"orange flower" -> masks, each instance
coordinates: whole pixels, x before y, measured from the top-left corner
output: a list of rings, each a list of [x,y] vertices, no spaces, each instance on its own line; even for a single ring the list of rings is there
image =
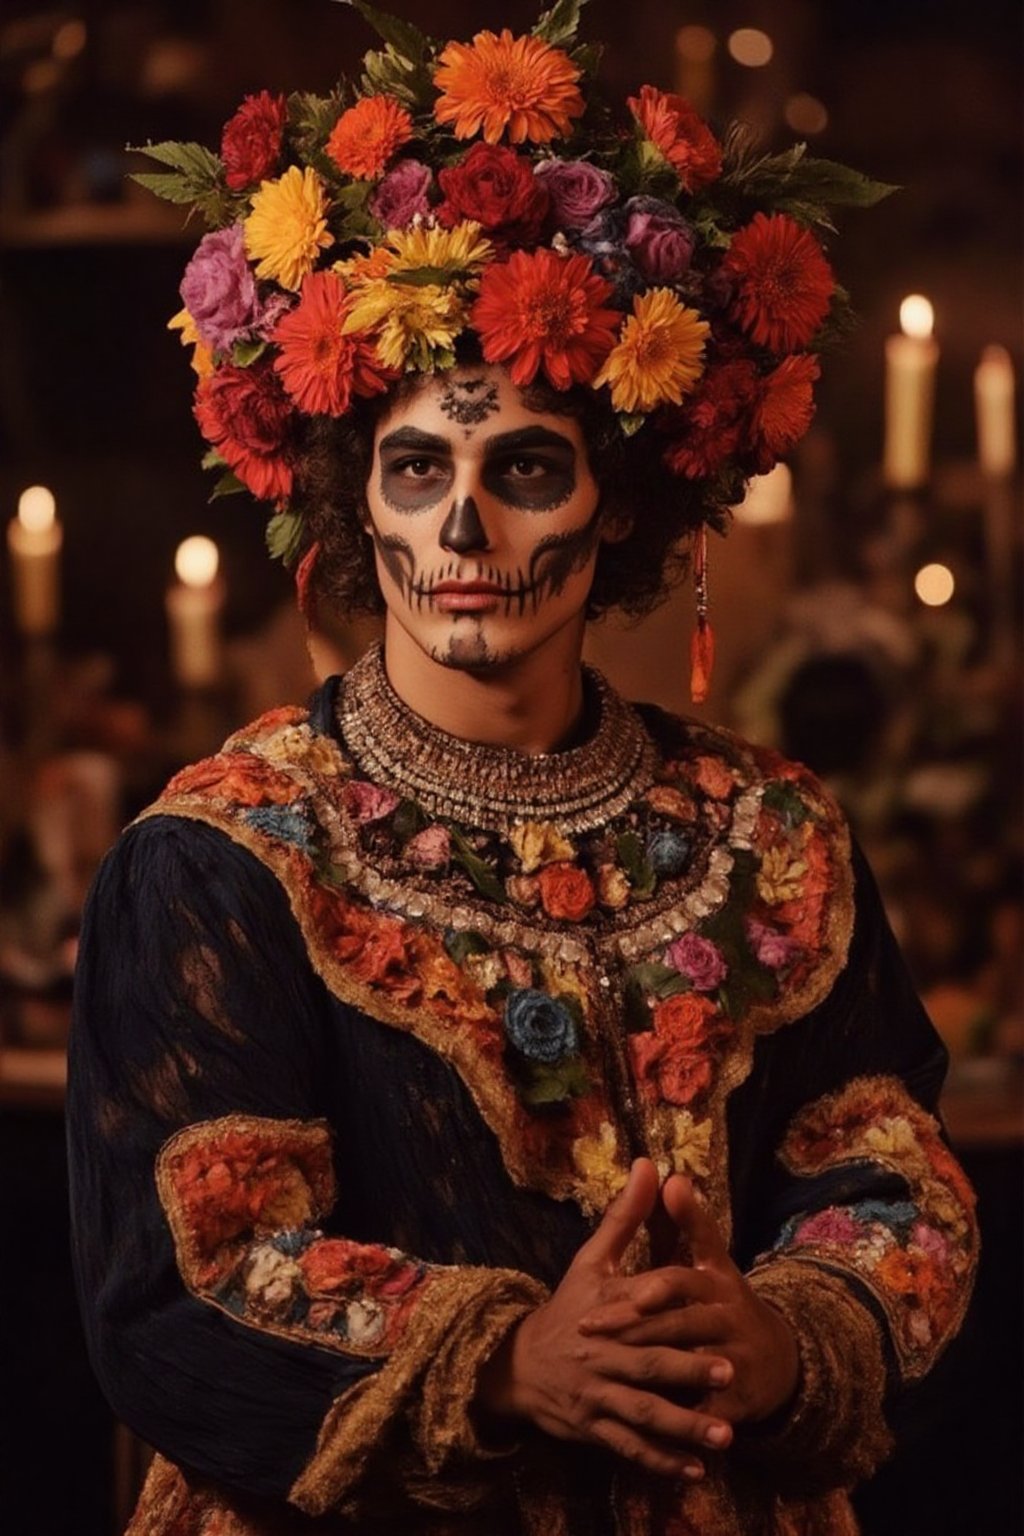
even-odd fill
[[[693,765],[693,780],[705,794],[715,799],[723,800],[728,798],[735,787],[735,778],[727,766],[717,757],[705,755],[697,758]]]
[[[387,95],[366,96],[344,112],[334,125],[325,147],[328,155],[343,173],[363,180],[380,176],[397,150],[413,136],[412,117],[396,99]]]
[[[274,365],[289,396],[302,411],[338,417],[349,409],[353,394],[366,397],[383,392],[393,376],[377,360],[375,345],[365,337],[344,335],[342,329],[350,305],[341,279],[327,270],[309,273],[303,281],[299,304],[279,321],[272,338],[280,349]]]
[[[506,263],[494,263],[483,272],[479,296],[471,311],[471,323],[480,336],[487,362],[510,362],[510,378],[520,388],[531,383],[542,368],[556,389],[566,390],[574,383],[589,383],[614,344],[621,316],[618,311],[603,306],[614,290],[610,284],[594,273],[588,260],[582,255],[562,257],[544,247],[531,251],[514,251]]]
[[[765,473],[772,468],[776,460],[790,450],[806,432],[814,413],[813,386],[821,374],[817,359],[811,355],[796,355],[785,358],[763,381],[761,394],[753,415],[754,432],[758,438],[759,472]]]
[[[442,93],[435,105],[435,117],[440,124],[452,124],[455,138],[466,139],[481,131],[487,143],[497,143],[506,129],[511,143],[545,143],[571,132],[572,120],[583,114],[585,103],[576,83],[581,73],[566,53],[531,35],[514,38],[507,28],[498,36],[488,30],[477,33],[470,45],[451,41],[441,53],[433,81]]]
[[[654,1028],[657,1034],[680,1048],[699,1052],[706,1048],[721,1027],[714,1006],[708,999],[693,992],[675,994],[657,1004],[653,1013]]]
[[[722,156],[720,147],[709,129],[690,104],[679,96],[662,92],[646,84],[641,89],[639,97],[628,98],[627,105],[647,136],[658,148],[676,171],[685,190],[692,194],[714,181],[721,172]]]
[[[787,215],[757,213],[749,224],[735,234],[721,270],[736,285],[731,308],[733,318],[755,342],[779,354],[804,349],[827,315],[836,282],[815,236]]]
[[[272,768],[261,758],[250,753],[220,753],[184,769],[169,782],[164,793],[164,797],[211,792],[217,798],[224,799],[245,807],[286,804],[295,799],[296,789],[291,777]]]
[[[593,885],[585,872],[573,865],[561,863],[547,865],[541,871],[538,880],[543,906],[548,915],[554,918],[572,921],[580,921],[592,910],[596,899]]]

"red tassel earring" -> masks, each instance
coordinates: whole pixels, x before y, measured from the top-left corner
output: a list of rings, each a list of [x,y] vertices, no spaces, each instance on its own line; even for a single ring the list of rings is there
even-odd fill
[[[691,638],[691,658],[690,691],[692,703],[699,704],[705,702],[710,688],[714,661],[714,635],[708,616],[707,541],[707,527],[702,523],[695,537],[694,556],[694,580],[696,615],[696,625]]]
[[[314,570],[320,551],[320,541],[315,541],[309,548],[296,569],[295,580],[299,611],[311,628],[315,623],[315,608],[314,595],[311,587]]]

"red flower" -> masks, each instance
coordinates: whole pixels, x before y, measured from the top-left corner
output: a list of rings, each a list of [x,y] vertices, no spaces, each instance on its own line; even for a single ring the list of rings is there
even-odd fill
[[[681,993],[658,1003],[653,1013],[654,1029],[630,1035],[629,1044],[635,1076],[651,1094],[658,1094],[668,1102],[680,1106],[688,1104],[707,1091],[713,1082],[716,1041],[727,1029],[708,1000],[693,993]]]
[[[757,473],[767,473],[779,458],[791,450],[805,433],[814,415],[813,385],[820,375],[818,361],[814,356],[805,354],[787,357],[762,381],[760,397],[753,411],[753,426],[756,439]]]
[[[672,439],[663,457],[672,472],[692,479],[714,474],[731,458],[741,453],[748,443],[750,434],[750,414],[757,396],[758,380],[755,368],[749,360],[736,360],[710,367],[693,393],[682,406],[665,413],[660,422]]]
[[[537,241],[551,201],[542,180],[535,176],[530,161],[506,147],[477,142],[457,165],[441,170],[437,178],[446,199],[437,210],[439,221],[449,228],[464,219],[477,221],[498,245],[531,245]]]
[[[342,415],[349,409],[353,394],[367,397],[384,391],[395,376],[379,363],[374,345],[365,335],[343,336],[342,327],[350,305],[343,282],[331,271],[315,271],[303,278],[299,304],[278,322],[271,339],[280,349],[274,365],[282,378],[285,389],[300,410],[311,414]]]
[[[222,131],[221,156],[225,166],[225,179],[229,188],[235,191],[241,191],[270,176],[278,165],[287,113],[287,97],[263,92],[248,96]]]
[[[588,876],[583,870],[567,863],[553,863],[542,869],[538,877],[542,903],[549,916],[570,921],[580,921],[592,910],[596,899],[594,888]]]
[[[724,274],[736,283],[731,310],[734,319],[754,341],[777,353],[797,352],[808,344],[828,312],[835,285],[832,271],[815,236],[786,215],[757,213],[749,224],[736,233],[721,266]]]
[[[363,1280],[383,1277],[395,1267],[395,1260],[382,1248],[339,1238],[325,1238],[316,1242],[301,1255],[298,1261],[308,1290],[311,1294],[318,1295],[336,1293],[347,1288],[360,1288]]]
[[[641,87],[640,96],[628,98],[627,105],[646,134],[662,152],[678,174],[684,190],[693,193],[708,185],[720,175],[722,164],[721,148],[711,132],[688,101],[676,95],[664,93],[649,85]]]
[[[471,312],[471,323],[480,335],[485,359],[489,362],[511,361],[510,374],[513,383],[520,387],[530,384],[542,368],[555,388],[562,390],[592,380],[616,340],[622,316],[618,311],[604,306],[614,289],[593,271],[589,261],[582,255],[563,257],[544,247],[531,252],[515,251],[505,263],[494,263],[484,270],[479,296]]]
[[[291,493],[293,481],[290,447],[291,406],[278,378],[269,364],[257,364],[245,369],[224,365],[198,384],[193,411],[204,438],[215,447],[240,480],[256,497],[277,502],[285,501]]]
[[[722,1027],[713,1005],[708,999],[693,992],[675,994],[659,1003],[652,1012],[656,1034],[679,1049],[698,1051],[705,1050]]]

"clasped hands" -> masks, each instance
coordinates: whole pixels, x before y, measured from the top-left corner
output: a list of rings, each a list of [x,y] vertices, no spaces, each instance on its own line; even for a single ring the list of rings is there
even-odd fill
[[[721,1451],[732,1442],[734,1425],[767,1418],[790,1402],[796,1389],[799,1371],[796,1341],[781,1313],[759,1299],[732,1261],[719,1228],[684,1177],[671,1175],[660,1190],[654,1163],[644,1158],[634,1161],[627,1184],[576,1256],[552,1297],[520,1322],[480,1373],[476,1403],[492,1420],[528,1420],[555,1438],[596,1443],[654,1473],[697,1480],[705,1472],[700,1450]],[[635,1276],[623,1275],[620,1264],[632,1239],[643,1224],[660,1235],[652,1257],[672,1260]]]

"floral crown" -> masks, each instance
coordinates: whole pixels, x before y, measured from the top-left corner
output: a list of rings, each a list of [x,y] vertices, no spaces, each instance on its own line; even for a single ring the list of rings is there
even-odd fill
[[[290,565],[302,547],[302,516],[291,506],[300,416],[343,417],[357,398],[378,395],[403,373],[439,371],[454,365],[459,338],[471,334],[485,361],[505,364],[520,387],[542,377],[559,392],[581,384],[605,394],[626,435],[645,430],[672,473],[697,483],[706,521],[719,526],[751,474],[764,473],[801,438],[811,419],[819,349],[843,327],[849,310],[815,231],[832,232],[831,206],[869,206],[893,190],[841,165],[808,156],[802,143],[779,155],[759,155],[741,126],[718,138],[686,100],[645,84],[615,116],[593,90],[600,49],[576,42],[582,0],[557,0],[527,36],[480,31],[470,43],[439,43],[361,0],[346,0],[375,28],[385,46],[366,54],[359,83],[343,82],[331,96],[251,94],[224,127],[219,157],[197,143],[150,143],[142,151],[165,168],[134,178],[165,199],[192,206],[210,226],[183,274],[183,308],[173,319],[198,375],[194,412],[209,449],[203,464],[220,472],[213,496],[245,488],[274,505],[268,547]]]

